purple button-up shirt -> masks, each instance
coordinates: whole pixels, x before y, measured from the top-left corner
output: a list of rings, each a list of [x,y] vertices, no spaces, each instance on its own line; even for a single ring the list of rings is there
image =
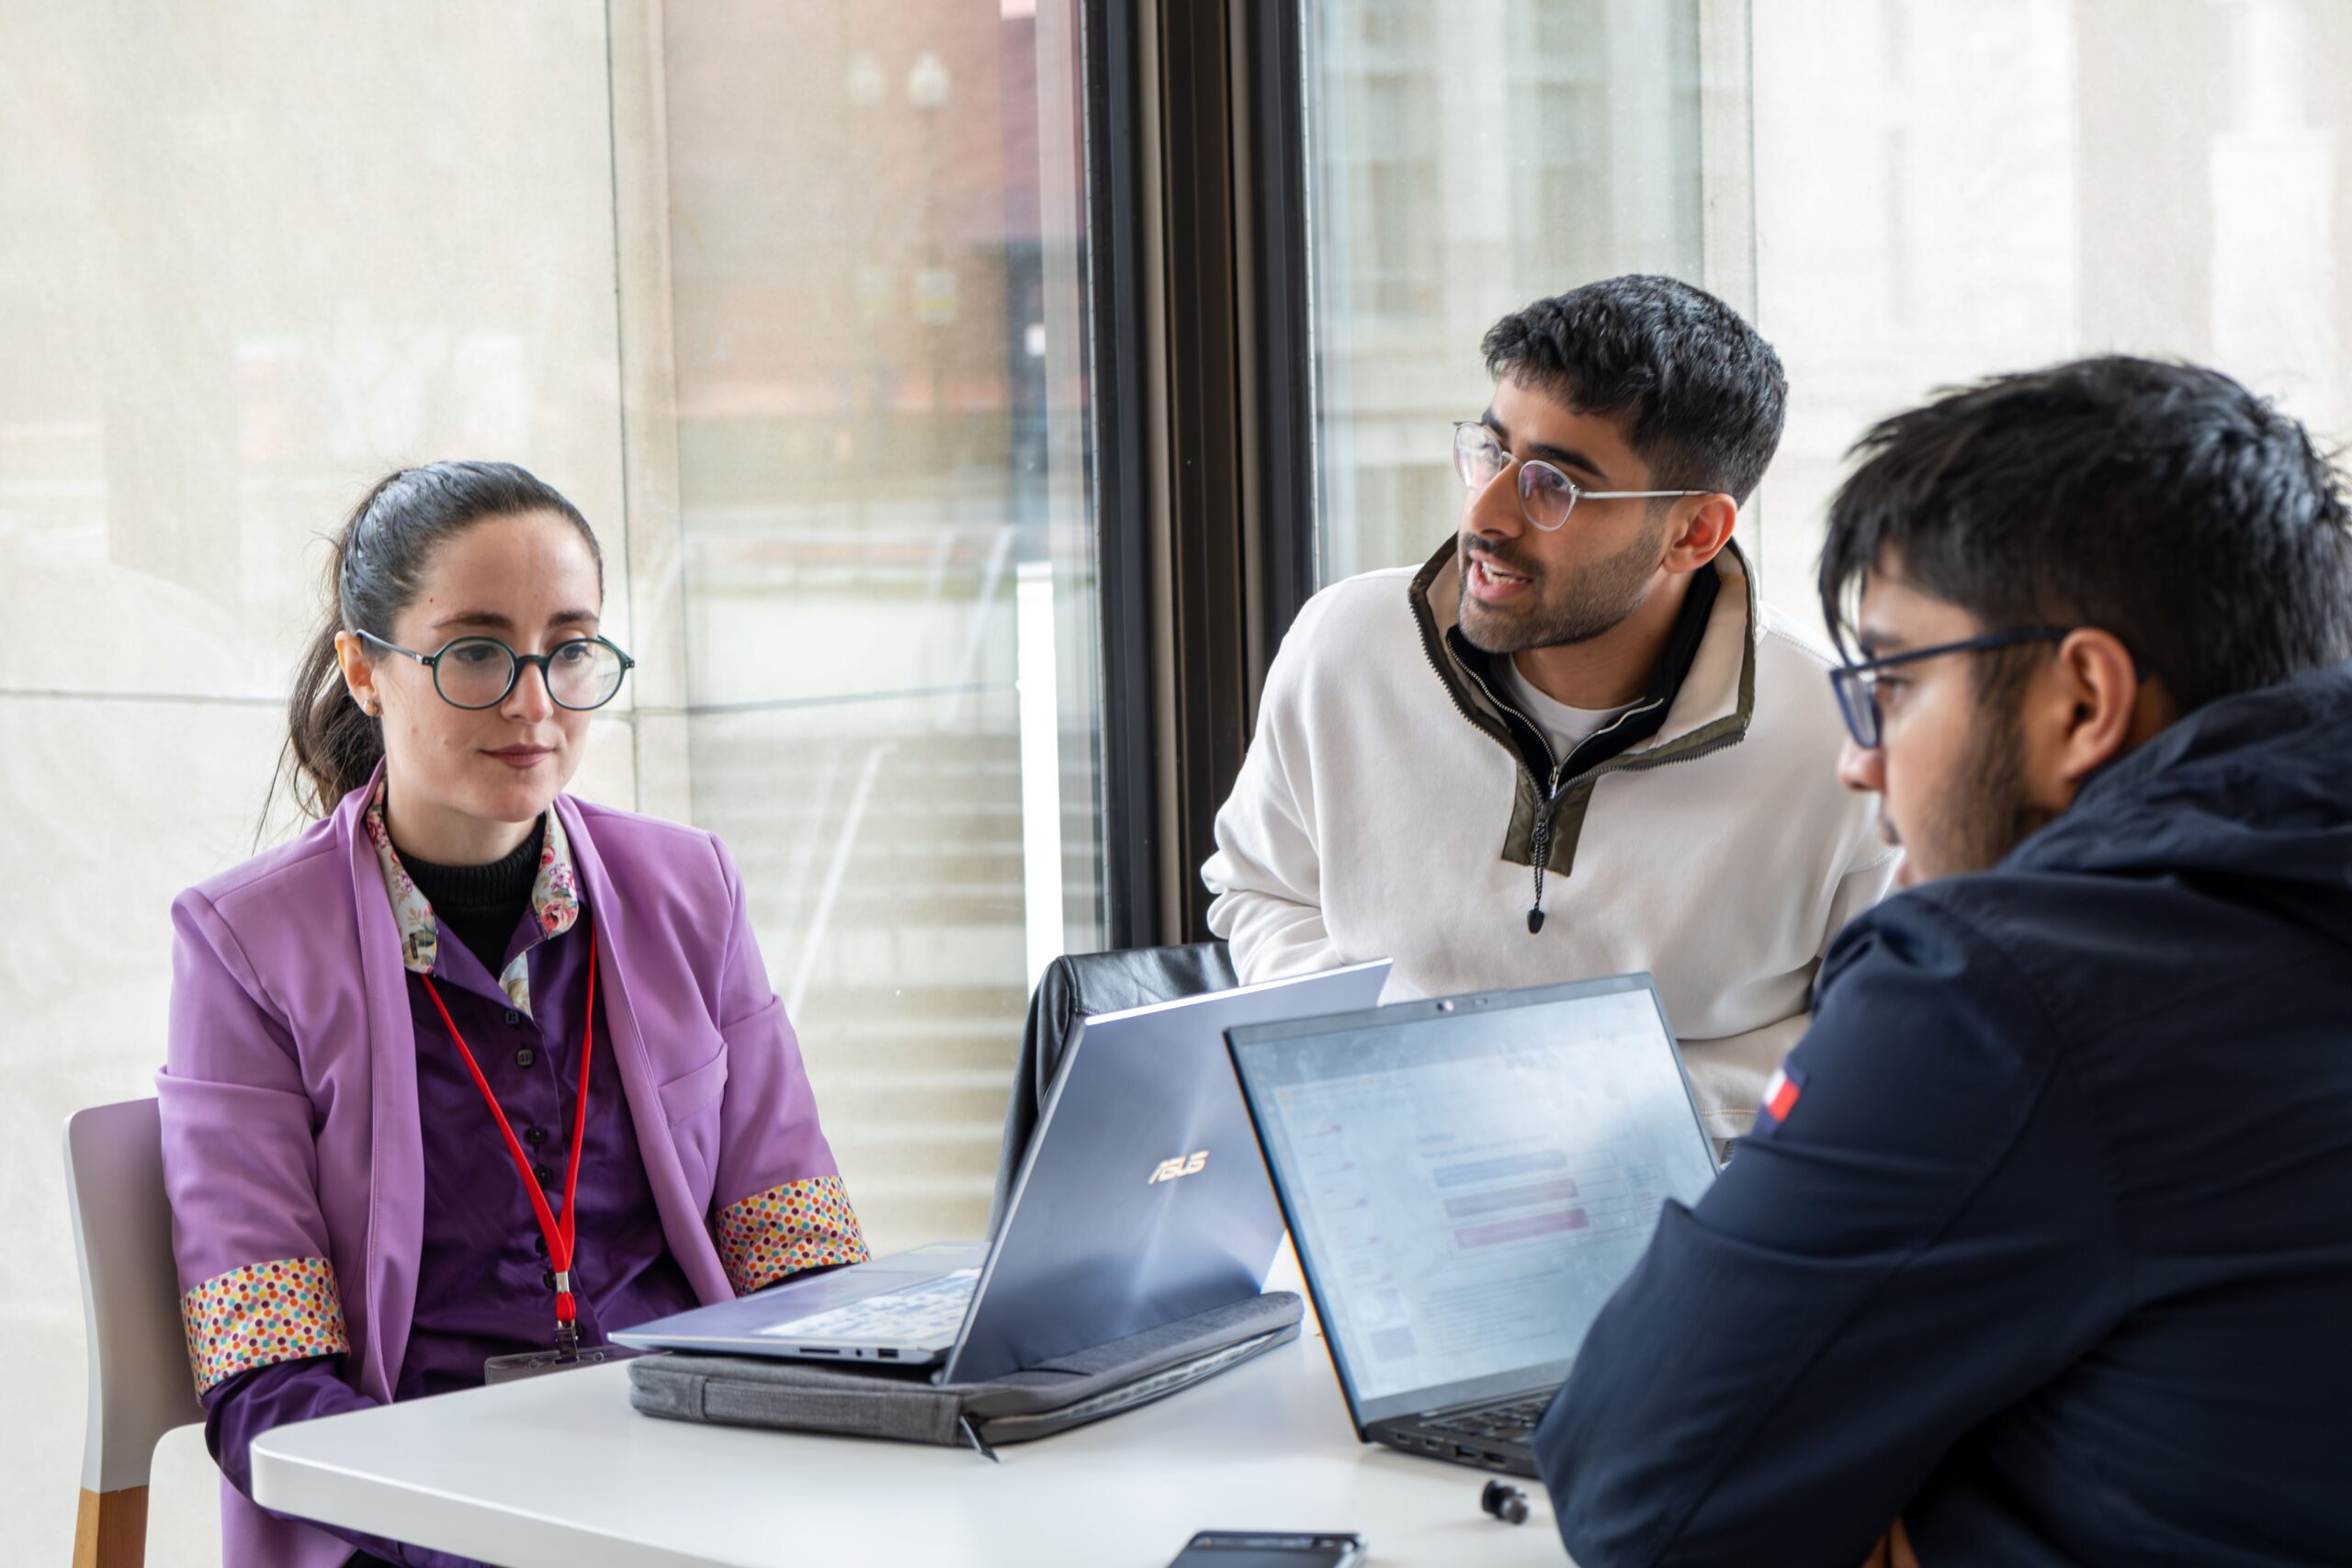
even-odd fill
[[[424,1146],[424,1230],[413,1323],[395,1388],[398,1401],[481,1385],[489,1357],[553,1348],[555,1300],[544,1238],[507,1149],[418,973],[406,977],[415,1027],[418,1100]],[[535,1168],[550,1211],[560,1218],[575,1105],[593,912],[583,909],[578,923],[548,938],[526,911],[505,956],[527,953],[534,1013],[518,1011],[483,964],[461,942],[441,942],[434,982]],[[610,1332],[690,1309],[698,1303],[663,1235],[600,1008],[590,1069],[589,1110],[578,1184],[573,1284],[582,1344],[603,1344]],[[311,1358],[257,1369],[228,1379],[205,1393],[208,1443],[233,1483],[250,1496],[249,1442],[276,1426],[365,1405],[334,1370],[334,1358]],[[355,1545],[390,1561],[438,1566],[463,1561],[339,1529]]]
[[[506,1147],[418,975],[408,976],[416,1023],[419,1108],[425,1143],[424,1222],[416,1309],[395,1399],[481,1385],[487,1357],[554,1347],[555,1299],[545,1241]],[[587,976],[587,941],[593,913],[584,910],[580,924],[547,940],[526,916],[507,957],[530,943],[532,1015],[514,1010],[490,974],[461,942],[445,942],[435,968],[439,991],[533,1165],[550,1211],[560,1216],[572,1129]],[[598,1016],[590,1074],[587,1126],[578,1180],[573,1282],[582,1344],[603,1344],[608,1332],[689,1310],[697,1301],[664,1239],[603,1019]]]

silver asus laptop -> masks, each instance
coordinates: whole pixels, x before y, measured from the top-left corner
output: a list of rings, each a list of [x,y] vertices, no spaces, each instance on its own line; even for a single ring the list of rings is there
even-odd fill
[[[612,1337],[631,1348],[932,1366],[935,1381],[978,1382],[1225,1304],[1260,1291],[1283,1230],[1225,1052],[1228,1027],[1375,1005],[1389,965],[1382,962],[1083,1019],[1069,1048],[993,1244],[934,1244],[644,1325]]]
[[[1396,1004],[1374,1012],[1232,1028],[1229,1049],[1360,1439],[1478,1467],[1535,1474],[1531,1436],[1600,1309],[1642,1256],[1666,1201],[1696,1201],[1718,1166],[1650,976]]]

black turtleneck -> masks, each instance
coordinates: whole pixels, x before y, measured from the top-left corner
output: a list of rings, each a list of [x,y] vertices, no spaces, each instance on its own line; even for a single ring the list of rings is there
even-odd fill
[[[458,937],[494,977],[503,965],[507,949],[526,908],[537,874],[544,831],[545,815],[514,851],[496,861],[475,866],[442,867],[402,855],[401,863],[416,887],[431,906],[442,931]]]

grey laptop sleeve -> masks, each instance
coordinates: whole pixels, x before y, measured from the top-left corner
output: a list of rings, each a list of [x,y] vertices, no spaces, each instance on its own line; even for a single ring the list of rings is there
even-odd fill
[[[1294,1292],[1264,1293],[983,1382],[933,1384],[922,1372],[879,1367],[677,1354],[650,1355],[630,1361],[631,1402],[639,1412],[669,1419],[974,1447],[986,1453],[991,1445],[1040,1438],[1136,1407],[1188,1387],[1298,1336],[1303,1301]]]

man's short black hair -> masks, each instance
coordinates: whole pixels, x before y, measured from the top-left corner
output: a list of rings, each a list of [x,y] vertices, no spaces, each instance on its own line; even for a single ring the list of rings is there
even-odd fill
[[[2304,427],[2226,375],[2195,365],[2107,355],[1989,379],[1880,423],[1852,450],[1862,460],[1832,500],[1817,582],[1828,625],[1838,628],[1867,572],[1891,569],[1906,586],[1970,611],[1989,632],[2039,626],[2097,626],[2118,637],[2182,712],[2352,656],[2352,541],[2341,471],[2314,447]]]
[[[1767,468],[1781,435],[1787,381],[1779,356],[1746,321],[1716,297],[1670,276],[1631,275],[1596,282],[1529,305],[1496,323],[1482,345],[1488,372],[1544,392],[1579,410],[1623,419],[1631,448],[1647,463],[1657,488],[1722,491],[1745,503]]]

